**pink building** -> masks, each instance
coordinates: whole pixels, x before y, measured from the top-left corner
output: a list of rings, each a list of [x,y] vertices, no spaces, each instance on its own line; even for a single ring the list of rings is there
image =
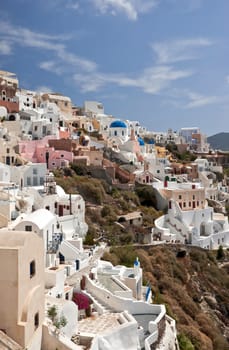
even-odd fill
[[[21,156],[25,159],[34,163],[46,163],[49,170],[50,169],[54,169],[60,167],[65,167],[69,165],[69,163],[73,161],[73,153],[68,151],[61,150],[57,150],[56,151],[54,147],[50,147],[48,141],[55,138],[52,136],[47,136],[41,140],[23,141],[19,142],[19,152]]]

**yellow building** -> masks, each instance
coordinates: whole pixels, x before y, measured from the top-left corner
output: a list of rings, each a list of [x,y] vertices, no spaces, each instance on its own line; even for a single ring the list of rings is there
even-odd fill
[[[16,342],[24,348],[28,350],[37,350],[41,348],[42,328],[42,324],[44,317],[44,276],[43,253],[43,244],[42,239],[32,232],[11,231],[7,230],[0,231],[0,329]]]

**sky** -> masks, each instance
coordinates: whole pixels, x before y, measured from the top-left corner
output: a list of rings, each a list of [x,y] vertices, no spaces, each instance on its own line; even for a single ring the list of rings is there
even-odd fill
[[[176,131],[183,127],[199,127],[202,133],[210,136],[219,132],[229,132],[229,0],[42,0],[7,0],[0,3],[0,69],[16,73],[21,88],[45,92],[57,92],[70,97],[75,105],[82,106],[85,100],[92,100],[102,102],[106,113],[120,119],[126,119],[139,122],[151,131],[167,131],[169,127]]]

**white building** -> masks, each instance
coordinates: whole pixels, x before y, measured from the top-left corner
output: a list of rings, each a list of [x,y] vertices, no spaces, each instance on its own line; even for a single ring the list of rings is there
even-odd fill
[[[20,119],[22,134],[22,138],[25,139],[37,140],[42,138],[48,135],[54,135],[58,136],[58,129],[59,125],[57,121],[59,117],[53,113],[47,113],[42,109],[32,109],[34,110],[20,111]]]
[[[0,163],[0,184],[1,182],[5,183],[9,183],[10,181],[10,172],[11,174],[10,169],[11,169],[10,166],[6,165],[7,164]]]
[[[18,96],[19,102],[19,110],[22,111],[35,108],[34,95],[35,97],[36,92],[23,89],[18,89],[16,93],[17,98]]]
[[[85,276],[85,288],[83,291],[92,301],[92,307],[96,316],[96,321],[91,328],[89,323],[83,319],[78,323],[78,330],[82,336],[86,333],[92,337],[91,350],[103,350],[105,345],[107,350],[119,349],[122,350],[132,350],[149,349],[154,346],[156,350],[163,349],[159,346],[164,342],[166,349],[175,350],[177,345],[175,321],[167,316],[164,305],[150,304],[150,287],[142,287],[142,270],[139,262],[137,258],[132,268],[128,268],[124,266],[114,266],[110,263],[105,261],[99,261],[96,267],[92,269],[90,276]],[[165,331],[159,335],[159,327],[164,327]],[[105,324],[107,328],[100,329]]]
[[[44,182],[47,171],[47,168],[46,163],[28,163],[28,164],[16,167],[11,167],[10,170],[11,174],[10,178],[12,182],[16,184],[22,189],[23,187],[36,186],[40,186],[44,185]]]
[[[153,239],[168,242],[177,242],[186,243],[208,249],[217,249],[220,245],[225,246],[229,246],[229,229],[228,218],[222,214],[216,213],[213,212],[213,208],[208,206],[205,200],[205,189],[196,183],[183,183],[179,184],[173,181],[165,181],[165,183],[153,183],[153,186],[159,191],[160,195],[168,201],[168,214],[162,216],[155,221],[155,227],[153,230]]]
[[[108,138],[109,144],[113,144],[115,141],[118,144],[126,142],[128,139],[128,129],[127,124],[120,120],[115,120],[110,124],[109,129],[109,140]]]
[[[97,114],[104,114],[104,107],[102,103],[95,101],[85,101],[84,104],[84,110],[86,114],[92,117],[96,115]]]
[[[21,219],[20,217],[16,220],[14,230],[30,232],[33,232],[43,239],[45,266],[49,266],[50,262],[49,261],[49,254],[53,249],[54,238],[57,233],[61,234],[60,233],[59,225],[58,224],[57,217],[50,212],[49,210],[45,209],[39,209],[25,216]]]

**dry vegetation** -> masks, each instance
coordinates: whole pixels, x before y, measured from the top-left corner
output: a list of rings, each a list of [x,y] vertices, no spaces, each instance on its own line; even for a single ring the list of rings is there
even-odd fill
[[[88,233],[86,237],[85,244],[94,244],[103,234],[103,239],[107,241],[110,245],[119,245],[136,243],[136,236],[140,233],[142,238],[144,233],[154,226],[154,220],[162,214],[155,209],[154,210],[155,198],[151,188],[146,189],[146,186],[139,187],[136,191],[120,191],[110,186],[104,181],[94,178],[87,174],[85,168],[77,166],[72,169],[68,168],[54,171],[57,184],[64,188],[67,193],[80,193],[86,202],[86,220],[89,227]],[[132,212],[137,210],[143,212],[143,227],[127,226],[123,227],[116,222],[118,216]]]
[[[105,182],[91,177],[87,174],[85,169],[68,169],[55,172],[57,183],[63,187],[67,193],[81,193],[86,203],[86,220],[89,226],[88,233],[84,244],[95,244],[100,238],[107,241],[111,247],[110,252],[104,255],[104,259],[109,260],[115,265],[120,264],[131,266],[138,255],[144,272],[144,283],[151,283],[154,303],[164,303],[167,309],[167,313],[177,321],[178,335],[180,350],[229,350],[229,327],[229,288],[228,265],[219,268],[219,260],[229,259],[229,252],[221,250],[217,252],[206,251],[196,248],[186,248],[188,253],[182,258],[177,258],[177,246],[132,246],[136,241],[136,230],[144,234],[145,230],[153,227],[155,219],[162,214],[155,209],[155,198],[152,190],[144,186],[138,188],[134,191],[119,191],[111,188]],[[116,223],[117,216],[138,210],[143,213],[143,227],[139,228],[133,227],[122,227]]]
[[[154,303],[164,303],[167,309],[167,313],[176,320],[179,334],[180,350],[194,349],[199,350],[229,350],[229,296],[228,292],[229,286],[229,278],[226,269],[219,267],[216,258],[216,252],[211,252],[193,247],[188,248],[186,256],[182,258],[177,257],[178,246],[172,246],[136,247],[127,247],[111,248],[110,252],[103,257],[110,260],[115,264],[123,264],[131,266],[136,256],[139,257],[144,273],[144,279],[145,283],[150,282],[152,287]]]

